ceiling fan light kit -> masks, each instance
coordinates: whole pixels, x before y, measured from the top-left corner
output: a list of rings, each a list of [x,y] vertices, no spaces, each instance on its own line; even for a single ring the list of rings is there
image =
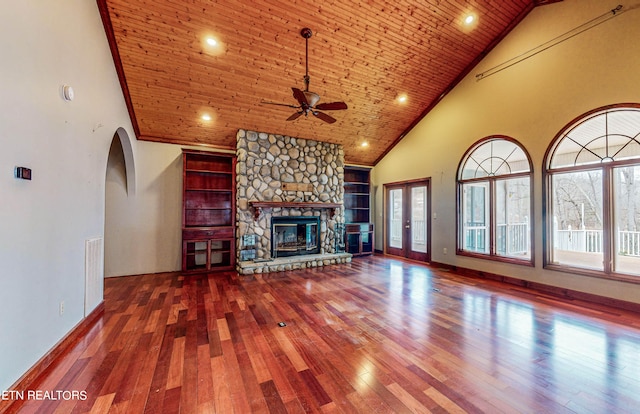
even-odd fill
[[[336,110],[345,110],[348,108],[346,103],[340,102],[323,103],[317,104],[320,100],[320,95],[309,90],[309,86],[310,78],[308,72],[308,40],[312,35],[312,30],[308,28],[304,28],[300,31],[300,35],[305,39],[305,53],[306,57],[305,64],[305,77],[304,75],[305,90],[301,90],[295,87],[292,87],[293,96],[299,105],[293,105],[264,101],[263,103],[290,107],[298,110],[288,118],[287,121],[292,121],[303,115],[308,116],[309,113],[323,121],[330,124],[336,122],[336,119],[331,116],[319,111]]]

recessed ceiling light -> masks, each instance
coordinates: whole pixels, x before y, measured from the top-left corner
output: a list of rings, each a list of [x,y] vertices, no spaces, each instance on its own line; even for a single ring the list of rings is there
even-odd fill
[[[207,121],[209,121],[213,118],[208,114],[203,114],[201,117],[202,120]]]
[[[361,144],[361,147],[368,147],[369,145],[367,141],[363,141]]]
[[[475,29],[476,29],[479,23],[479,17],[477,13],[473,11],[468,11],[460,17],[458,25],[460,29],[465,33],[471,33]]]
[[[199,37],[200,46],[203,53],[214,56],[222,55],[225,51],[225,47],[223,42],[220,37],[210,32],[209,33],[203,34]]]

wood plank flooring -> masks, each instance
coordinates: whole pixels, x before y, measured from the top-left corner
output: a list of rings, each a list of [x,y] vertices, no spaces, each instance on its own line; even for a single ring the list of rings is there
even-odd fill
[[[520,288],[483,280],[462,277],[449,272],[381,256],[358,258],[351,264],[246,277],[231,272],[196,276],[164,274],[106,279],[105,286],[105,314],[98,324],[33,387],[37,390],[82,391],[87,398],[26,399],[17,413],[450,413],[631,413],[640,410],[640,316],[629,312],[563,301]]]

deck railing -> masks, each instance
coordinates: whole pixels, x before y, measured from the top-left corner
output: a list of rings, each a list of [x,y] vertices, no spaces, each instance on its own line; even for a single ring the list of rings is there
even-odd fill
[[[619,254],[623,255],[634,256],[640,257],[640,231],[618,231],[618,248]]]
[[[530,249],[530,234],[529,223],[525,222],[519,223],[500,224],[496,226],[496,252],[501,255],[515,256],[528,253]],[[464,249],[468,251],[488,253],[488,227],[481,225],[465,225],[464,230]]]
[[[426,227],[425,220],[412,220],[411,228],[412,230],[412,238],[414,243],[418,243],[422,244],[426,243]]]
[[[414,243],[426,243],[426,229],[425,220],[412,220],[411,224],[412,234],[412,238]],[[403,229],[402,220],[398,219],[391,220],[390,233],[391,231],[390,239],[398,244],[400,243],[402,239]]]
[[[402,219],[392,219],[390,229],[390,238],[392,246],[400,246],[402,243]]]
[[[499,254],[508,255],[510,256],[528,253],[530,248],[530,236],[529,223],[526,222],[522,223],[498,224],[496,229],[497,233],[496,249]]]
[[[561,250],[596,253],[603,253],[603,234],[602,230],[592,230],[584,229],[574,230],[571,229],[567,230],[555,230],[554,247]],[[640,257],[640,231],[617,231],[617,249],[619,255]]]
[[[603,253],[603,235],[602,230],[590,230],[586,229],[570,230],[555,230],[554,245],[556,249],[581,252],[598,253]],[[498,254],[513,255],[527,253],[530,249],[529,223],[504,224],[497,225],[496,232],[496,250]],[[488,252],[488,227],[481,225],[464,225],[464,250],[478,252]],[[617,231],[617,249],[619,255],[640,257],[640,231]],[[397,227],[400,232],[402,227],[399,223]]]
[[[488,230],[487,226],[465,225],[464,230],[464,250],[475,252],[488,252]]]

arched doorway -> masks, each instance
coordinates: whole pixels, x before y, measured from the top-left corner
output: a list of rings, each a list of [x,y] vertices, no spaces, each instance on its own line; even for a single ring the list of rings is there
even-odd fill
[[[132,198],[136,192],[135,166],[131,141],[128,133],[122,128],[118,128],[113,137],[109,151],[105,177],[105,219],[104,242],[104,277],[119,276],[116,264],[121,249],[125,249],[128,247],[118,241],[122,238],[123,220],[128,216],[127,212]]]

